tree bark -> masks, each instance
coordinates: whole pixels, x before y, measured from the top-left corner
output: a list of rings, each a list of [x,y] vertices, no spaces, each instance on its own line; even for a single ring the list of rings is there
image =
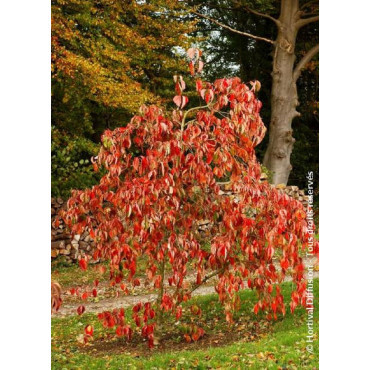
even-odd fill
[[[295,110],[299,103],[298,99],[296,82],[293,77],[295,58],[295,48],[298,29],[296,23],[299,18],[299,7],[298,0],[281,0],[281,13],[279,18],[278,33],[274,49],[272,80],[271,105],[271,118],[269,130],[269,143],[264,158],[263,163],[272,173],[272,180],[274,184],[287,184],[292,167],[290,161],[291,154],[295,140],[292,136],[292,120],[300,114]]]

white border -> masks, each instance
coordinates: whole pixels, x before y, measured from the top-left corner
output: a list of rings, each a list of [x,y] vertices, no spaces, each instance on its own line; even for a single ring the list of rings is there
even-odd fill
[[[320,1],[320,251],[320,365],[323,369],[342,368],[364,368],[368,366],[369,298],[370,245],[369,240],[370,219],[369,184],[369,108],[370,104],[369,39],[369,4],[365,1]],[[50,2],[9,1],[2,4],[0,28],[1,42],[1,142],[0,147],[2,204],[0,225],[2,254],[1,263],[1,290],[2,345],[0,367],[8,369],[50,368],[50,157]]]
[[[2,345],[1,345],[0,368],[7,369],[50,369],[50,100],[50,3],[46,1],[8,1],[2,3],[0,27],[1,43],[1,83],[1,121],[0,168],[1,220],[0,224],[1,238],[1,301],[0,308]]]
[[[370,254],[369,232],[370,228],[370,205],[368,191],[370,180],[369,154],[370,150],[369,139],[370,76],[369,65],[369,3],[365,1],[339,1],[320,1],[320,175],[320,365],[322,369],[363,369],[369,367],[369,344],[368,335],[370,327],[369,312],[369,288]]]

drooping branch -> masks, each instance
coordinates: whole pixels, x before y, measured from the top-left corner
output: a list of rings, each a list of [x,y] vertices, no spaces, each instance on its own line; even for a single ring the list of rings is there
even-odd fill
[[[160,287],[157,298],[157,303],[160,308],[161,306],[164,293],[164,284],[165,270],[166,260],[164,257],[162,263],[161,261],[160,270],[160,274],[161,278]],[[157,323],[161,328],[163,317],[163,310],[160,309],[157,318]]]
[[[263,17],[269,19],[275,23],[275,24],[280,25],[280,21],[277,19],[267,14],[263,13],[261,13],[246,6],[243,7],[249,12],[258,16]]]
[[[275,43],[273,40],[258,36],[250,34],[251,33],[244,32],[237,30],[214,19],[200,13],[194,11],[193,13],[218,25],[221,27],[226,29],[232,32],[248,37],[258,40],[264,41],[274,45]]]
[[[204,105],[206,106],[195,107],[190,109],[184,113],[183,118],[181,124],[181,149],[183,146],[183,133],[185,128],[186,118],[189,113],[196,110],[202,109],[209,108],[209,105]]]
[[[225,267],[221,268],[220,269],[213,272],[206,276],[202,279],[201,283],[197,284],[194,284],[191,288],[190,293],[194,292],[197,289],[203,284],[213,277],[220,274],[221,273],[226,269],[226,265]]]
[[[317,44],[308,51],[302,58],[298,63],[295,68],[293,74],[293,78],[294,82],[296,82],[300,75],[302,70],[309,61],[318,53],[319,49],[319,44]]]
[[[315,22],[319,20],[319,15],[314,16],[309,18],[302,18],[296,22],[296,26],[298,30],[304,26],[311,23]]]

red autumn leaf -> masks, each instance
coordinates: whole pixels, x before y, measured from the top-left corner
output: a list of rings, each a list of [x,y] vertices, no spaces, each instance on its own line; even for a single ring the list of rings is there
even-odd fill
[[[92,325],[87,325],[85,328],[85,334],[88,336],[92,336],[93,334],[93,332],[94,330]]]
[[[173,102],[181,109],[185,107],[185,106],[188,102],[189,101],[188,97],[187,97],[183,95],[178,95],[173,98]]]
[[[192,59],[196,56],[197,52],[197,49],[195,48],[189,48],[187,51],[187,55],[188,55],[190,59]]]
[[[214,175],[219,178],[223,177],[223,173],[221,169],[219,167],[215,167],[213,170]]]
[[[198,332],[194,332],[196,333],[193,333],[191,337],[193,340],[194,341],[198,341],[199,337],[199,333]]]
[[[141,302],[137,304],[133,307],[133,312],[136,313],[137,313],[141,310],[142,306],[142,303]]]
[[[139,223],[135,223],[134,227],[134,231],[135,235],[139,235],[141,231],[141,225]]]
[[[198,73],[201,73],[203,69],[204,65],[203,61],[199,60],[198,65]]]
[[[199,336],[200,337],[204,336],[205,332],[202,328],[198,328],[198,332]]]
[[[211,90],[207,90],[207,92],[205,94],[205,100],[207,104],[211,101],[212,101],[214,96],[214,92]]]
[[[290,304],[290,309],[292,314],[293,314],[297,305],[298,304],[293,301],[291,301]]]
[[[155,313],[154,309],[151,309],[149,312],[149,318],[152,319],[155,317]]]
[[[87,261],[84,259],[80,259],[79,261],[79,265],[82,270],[86,270],[87,268]]]
[[[274,313],[276,313],[277,307],[276,301],[275,303],[274,301],[271,305],[271,307]]]
[[[79,316],[80,315],[84,313],[85,311],[85,306],[81,305],[77,308],[77,312]]]
[[[124,335],[124,331],[122,327],[120,326],[119,325],[116,329],[116,335],[120,337]]]
[[[205,100],[207,104],[211,101],[212,101],[214,97],[214,93],[212,89],[203,89],[199,91],[201,92],[200,93],[201,97]]]
[[[184,82],[182,75],[181,77],[180,75],[179,80],[180,87],[182,91],[185,90],[186,86],[185,81]]]
[[[194,64],[192,61],[189,63],[189,70],[191,75],[194,76],[195,73]]]
[[[108,319],[108,326],[109,328],[113,328],[116,324],[116,322],[113,316],[110,316]]]
[[[289,266],[289,261],[285,258],[280,261],[280,266],[281,264],[282,269],[286,270]]]
[[[129,269],[132,276],[135,274],[136,270],[136,263],[133,259],[129,265]]]

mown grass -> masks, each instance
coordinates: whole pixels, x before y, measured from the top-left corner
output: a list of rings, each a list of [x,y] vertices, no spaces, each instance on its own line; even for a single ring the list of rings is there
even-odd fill
[[[82,273],[82,271],[77,263],[65,262],[61,257],[52,262],[51,267],[51,280],[57,281],[61,286],[65,288],[80,285],[88,285],[93,283],[97,279],[107,279],[109,275],[108,263],[107,262],[89,266],[89,267],[86,271]],[[105,266],[107,271],[103,274],[96,268],[100,265]]]
[[[215,369],[243,369],[247,368],[258,369],[311,369],[318,368],[319,299],[318,278],[315,282],[314,341],[312,355],[306,350],[307,318],[305,309],[299,307],[293,315],[288,311],[285,317],[269,323],[261,314],[256,317],[252,312],[256,297],[255,292],[245,290],[239,294],[242,300],[241,310],[234,317],[235,323],[231,326],[226,323],[217,295],[198,296],[192,299],[187,305],[197,304],[202,309],[203,315],[195,322],[206,330],[206,337],[197,342],[189,344],[184,342],[181,326],[170,319],[163,334],[162,341],[168,345],[164,348],[148,349],[137,333],[134,337],[134,344],[128,345],[122,338],[116,339],[111,331],[103,328],[94,314],[52,319],[52,369]],[[78,344],[76,338],[88,323],[94,326],[94,340],[91,346],[85,347]],[[286,302],[289,302],[292,283],[283,283],[283,292]],[[192,319],[184,309],[184,321],[191,322]],[[125,315],[130,317],[130,308]],[[106,347],[98,345],[111,343]]]
[[[57,281],[65,288],[81,285],[91,285],[96,279],[104,281],[105,280],[109,280],[109,262],[107,261],[95,263],[90,263],[86,271],[82,271],[77,262],[68,262],[63,259],[63,257],[59,257],[51,263],[51,279]],[[144,277],[146,269],[146,257],[144,256],[137,261],[137,268],[135,276],[138,277]],[[100,270],[100,267],[104,267],[105,271],[103,274]]]

